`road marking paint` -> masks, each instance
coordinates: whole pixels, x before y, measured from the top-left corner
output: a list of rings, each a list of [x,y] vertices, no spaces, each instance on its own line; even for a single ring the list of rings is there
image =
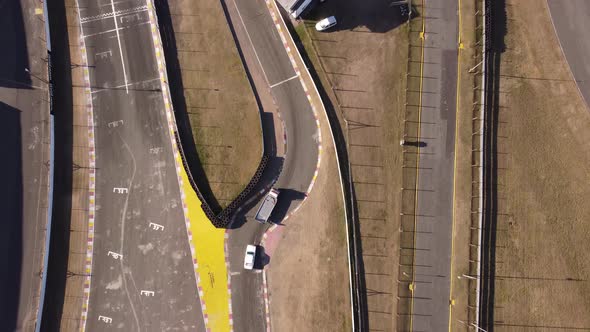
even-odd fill
[[[145,83],[149,83],[160,80],[160,78],[152,78],[154,79],[142,80],[144,81],[129,82],[125,85],[121,85],[99,89],[97,89],[91,92],[91,94],[93,94],[105,91],[110,91],[126,87],[130,87],[134,85],[140,85]],[[158,90],[154,89],[153,89],[154,92]],[[152,91],[150,90],[145,90],[148,91]]]
[[[158,230],[162,231],[164,230],[164,226],[162,225],[151,222],[149,223],[149,227],[153,229],[154,230],[158,231]]]
[[[128,188],[119,187],[115,187],[114,189],[113,187],[113,193],[123,194],[127,194],[128,192]]]
[[[299,77],[299,73],[297,73],[297,74],[287,79],[281,81],[277,83],[270,85],[270,88],[273,88],[277,86],[292,80]]]
[[[110,317],[99,315],[98,320],[99,321],[101,321],[105,323],[110,324],[112,323],[112,318]]]
[[[156,147],[154,148],[150,148],[149,151],[150,154],[158,154],[162,152],[163,150],[163,148],[161,147]]]
[[[123,125],[123,120],[118,120],[116,121],[110,122],[106,125],[110,128],[114,128],[120,126],[118,125]]]
[[[114,8],[114,4],[119,2],[115,2],[111,1],[112,12],[105,13],[93,16],[87,17],[79,17],[80,22],[82,24],[109,18],[113,16],[120,16],[128,14],[133,14],[142,12],[147,11],[147,5],[139,6],[134,8],[126,9],[115,11]],[[80,14],[80,8],[81,7],[77,6],[79,10]],[[109,4],[104,5],[108,6]]]
[[[140,290],[140,295],[148,297],[153,297],[155,296],[155,292],[154,291],[144,290]]]
[[[99,32],[87,35],[82,36],[83,38],[92,37],[100,35],[105,34],[119,30],[125,29],[123,28],[119,28],[117,29],[112,29]]]
[[[107,256],[112,256],[115,260],[119,259],[121,260],[123,259],[123,255],[115,252],[109,251],[108,250]]]
[[[148,0],[150,22],[153,41],[156,53],[159,74],[161,79],[160,84],[163,97],[166,117],[168,123],[171,146],[173,151],[177,177],[180,190],[183,211],[191,255],[193,259],[195,277],[199,295],[206,331],[226,332],[233,331],[233,321],[231,314],[231,298],[227,288],[229,281],[228,269],[224,261],[224,254],[227,254],[224,245],[224,230],[216,229],[210,222],[202,209],[200,200],[191,186],[176,143],[175,134],[175,122],[170,101],[166,75],[165,60],[161,51],[161,42],[152,0]],[[199,273],[206,273],[215,277],[217,282],[213,285],[203,284]],[[210,321],[208,312],[212,313]]]
[[[111,0],[111,4],[113,13],[113,18],[115,25],[115,27],[117,38],[120,56],[121,58],[121,63],[123,71],[125,86],[127,94],[128,94],[128,83],[125,65],[125,60],[123,56],[121,42],[119,31],[118,24],[116,17],[117,17],[117,13],[115,11],[115,5],[113,0]]]

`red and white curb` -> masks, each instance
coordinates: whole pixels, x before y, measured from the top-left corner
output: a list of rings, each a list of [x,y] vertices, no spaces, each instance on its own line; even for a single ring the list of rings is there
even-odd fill
[[[164,103],[169,132],[169,135],[173,151],[176,173],[181,193],[181,198],[184,214],[184,218],[194,269],[195,277],[205,325],[207,331],[211,331],[209,324],[208,315],[206,311],[206,305],[203,299],[204,295],[200,277],[198,271],[198,264],[194,247],[192,243],[192,233],[190,229],[190,223],[188,207],[186,203],[186,195],[183,189],[182,166],[179,162],[181,159],[179,150],[176,144],[175,133],[176,124],[173,112],[167,76],[165,60],[159,29],[157,22],[157,16],[154,9],[153,0],[148,0],[148,8],[152,37],[154,45]],[[230,330],[233,330],[233,320],[231,314],[231,292],[229,292],[230,318]],[[228,248],[224,248],[226,256]]]
[[[316,181],[321,164],[322,144],[322,138],[319,118],[318,113],[313,103],[307,86],[302,76],[296,61],[293,56],[293,53],[285,35],[286,34],[291,38],[288,32],[284,32],[282,26],[286,25],[279,13],[274,0],[265,0],[266,4],[271,16],[276,29],[279,35],[290,60],[292,66],[296,74],[299,79],[312,110],[315,119],[317,130],[318,156],[316,167],[314,174],[305,194],[305,197],[301,203],[288,214],[284,217],[282,221],[286,220],[300,209],[307,199]],[[270,299],[267,281],[266,270],[263,270],[263,295],[264,297],[267,332],[271,332],[270,319]],[[270,233],[278,227],[275,223],[264,233],[260,243],[263,246]],[[285,156],[287,152],[286,129],[284,126],[284,134]]]
[[[233,314],[231,298],[232,291],[231,290],[231,277],[229,257],[228,243],[229,239],[229,229],[225,229],[224,240],[225,262],[226,266],[227,274],[227,285],[229,305],[229,315],[230,331],[234,332],[233,331]]]
[[[270,322],[270,299],[268,290],[267,281],[266,270],[262,270],[263,286],[263,295],[265,307],[266,331],[269,332],[271,331]]]
[[[282,119],[281,113],[278,109],[277,111],[277,115],[283,132],[283,154],[286,159],[287,153],[287,147],[288,149],[287,142],[287,129],[285,124],[283,120]]]
[[[288,31],[284,31],[283,26],[286,26],[285,23],[279,13],[278,8],[274,0],[265,0],[265,2],[269,11],[276,29],[279,35],[290,60],[292,66],[302,86],[312,110],[315,120],[317,128],[318,157],[315,171],[311,181],[306,191],[304,200],[288,214],[283,219],[284,222],[286,220],[292,215],[298,211],[305,202],[316,181],[321,163],[322,143],[322,138],[319,118],[318,113],[314,105],[308,88],[302,76],[298,65],[293,55],[293,52],[299,52],[296,50],[292,51],[286,36],[291,37]],[[291,39],[292,44],[294,45],[294,43]]]
[[[88,314],[89,303],[91,283],[91,276],[93,261],[94,230],[96,206],[95,183],[96,185],[96,159],[94,133],[94,128],[93,111],[91,90],[86,48],[81,23],[80,25],[80,36],[79,45],[82,59],[84,82],[84,93],[86,97],[87,126],[88,132],[88,170],[89,174],[88,191],[88,229],[85,260],[82,307],[80,327],[81,332],[85,331]],[[77,0],[76,1],[76,6],[78,14],[78,21],[81,22],[80,8]]]

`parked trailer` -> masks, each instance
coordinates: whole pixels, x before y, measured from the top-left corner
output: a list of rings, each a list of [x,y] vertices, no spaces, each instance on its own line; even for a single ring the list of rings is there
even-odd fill
[[[255,218],[255,220],[261,223],[266,223],[272,212],[277,202],[279,193],[278,189],[271,189],[264,199],[257,212]]]

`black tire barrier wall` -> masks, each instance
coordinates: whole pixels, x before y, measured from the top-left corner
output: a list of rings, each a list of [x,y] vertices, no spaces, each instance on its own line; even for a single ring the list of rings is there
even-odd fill
[[[254,175],[242,192],[223,210],[217,215],[213,211],[198,188],[193,178],[188,166],[180,138],[178,133],[176,130],[174,134],[184,168],[187,174],[191,187],[196,193],[201,203],[201,207],[212,224],[217,228],[227,228],[231,221],[233,215],[243,202],[257,186],[268,164],[269,158],[268,154],[263,154],[261,161]]]
[[[485,35],[486,49],[484,99],[484,105],[485,121],[484,125],[483,168],[483,203],[481,253],[480,261],[481,269],[479,281],[480,285],[479,329],[491,332],[494,330],[495,284],[496,270],[496,254],[498,203],[497,177],[498,171],[497,146],[500,102],[500,91],[501,55],[506,49],[504,39],[507,31],[506,0],[485,0]]]

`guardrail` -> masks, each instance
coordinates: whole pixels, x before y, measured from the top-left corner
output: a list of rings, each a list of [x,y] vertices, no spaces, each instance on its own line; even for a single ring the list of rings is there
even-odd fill
[[[499,55],[504,45],[498,45],[499,40],[495,38],[497,33],[502,33],[505,27],[497,26],[499,24],[505,24],[504,9],[504,1],[483,0],[483,20],[482,24],[483,34],[483,77],[481,133],[481,175],[482,189],[479,201],[481,205],[479,224],[479,241],[478,273],[476,277],[477,285],[477,315],[476,322],[473,326],[478,330],[486,331],[493,328],[495,264],[495,240],[497,212],[497,189],[495,184],[497,168],[496,151],[497,124],[498,120],[497,114],[499,97],[498,85],[499,81],[499,75],[497,71],[500,59]]]

